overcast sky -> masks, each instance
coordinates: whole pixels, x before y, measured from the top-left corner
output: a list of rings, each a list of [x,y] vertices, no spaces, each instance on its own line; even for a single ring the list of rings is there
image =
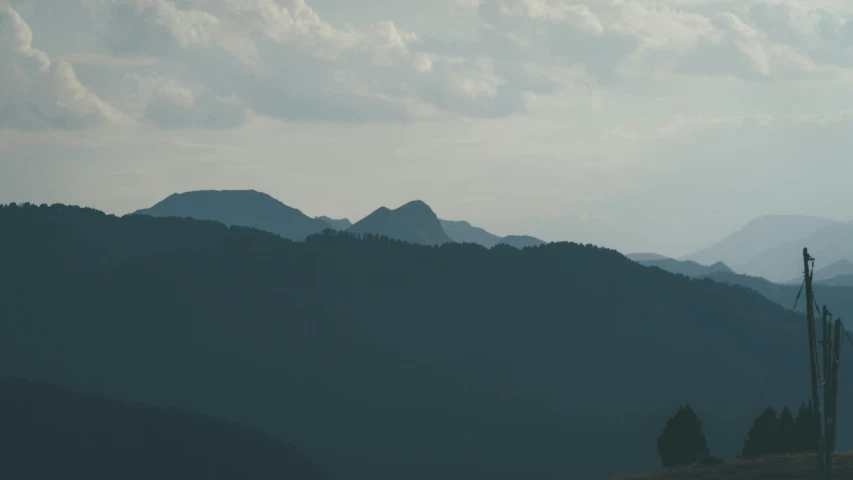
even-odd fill
[[[425,200],[442,219],[465,219],[499,234],[529,234],[548,240],[590,242],[622,250],[681,255],[711,244],[754,217],[772,213],[798,213],[853,220],[853,3],[846,0],[577,0],[98,0],[38,1],[0,0],[0,202],[77,203],[120,215],[149,206],[172,193],[200,189],[257,189],[309,214],[359,219],[381,205],[393,208],[413,199]]]

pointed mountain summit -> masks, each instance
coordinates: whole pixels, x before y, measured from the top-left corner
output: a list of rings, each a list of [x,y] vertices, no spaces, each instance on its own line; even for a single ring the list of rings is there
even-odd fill
[[[452,242],[451,238],[445,233],[437,216],[426,203],[417,200],[408,203],[392,211],[383,206],[350,227],[347,231],[356,234],[374,234],[421,245],[437,245]]]
[[[187,217],[200,220],[210,220],[228,225],[250,227],[267,231],[292,240],[300,240],[329,228],[327,223],[312,218],[264,193],[253,190],[206,190],[173,194],[149,208],[136,211],[131,215],[148,215],[158,217]]]
[[[490,248],[498,243],[502,238],[489,232],[482,228],[474,226],[466,221],[458,221],[440,220],[441,226],[446,233],[454,242],[461,243],[471,243],[478,244],[487,248]]]
[[[337,230],[343,231],[347,229],[352,226],[352,222],[348,218],[338,219],[333,219],[326,216],[319,216],[314,219],[325,222],[328,226]]]
[[[510,235],[501,239],[498,243],[498,245],[508,245],[520,249],[528,247],[534,247],[546,244],[546,242],[535,237],[523,235]]]

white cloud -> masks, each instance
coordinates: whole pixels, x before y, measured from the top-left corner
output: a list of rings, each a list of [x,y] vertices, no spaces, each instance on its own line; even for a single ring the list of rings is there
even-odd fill
[[[39,129],[51,127],[78,128],[105,122],[124,120],[123,115],[90,91],[79,81],[70,63],[64,61],[52,62],[47,53],[33,47],[33,32],[17,11],[8,6],[0,6],[0,65],[4,66],[0,72],[0,127]]]

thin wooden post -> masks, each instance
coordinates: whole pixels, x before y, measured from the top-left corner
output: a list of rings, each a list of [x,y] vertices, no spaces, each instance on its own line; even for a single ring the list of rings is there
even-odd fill
[[[818,389],[818,378],[819,374],[817,356],[815,345],[816,337],[814,315],[814,301],[812,287],[812,275],[810,271],[809,262],[811,259],[806,248],[803,249],[804,270],[805,280],[807,325],[809,348],[809,369],[811,376],[811,386],[814,409],[814,423],[818,437],[816,449],[819,474],[819,478],[824,479],[825,475],[824,463],[825,459],[823,453],[823,431],[821,419],[821,412],[820,399]]]

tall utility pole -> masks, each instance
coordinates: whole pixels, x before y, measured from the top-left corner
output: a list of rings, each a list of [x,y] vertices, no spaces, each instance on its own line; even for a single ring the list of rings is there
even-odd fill
[[[816,346],[816,337],[814,315],[814,301],[812,287],[812,274],[809,263],[812,259],[808,253],[807,248],[803,248],[803,252],[806,298],[806,308],[809,355],[809,368],[811,380],[811,386],[814,410],[814,424],[818,435],[817,448],[817,461],[819,473],[819,478],[823,480],[825,477],[825,470],[824,466],[825,460],[823,453],[823,431],[821,419],[821,412],[818,388],[818,379],[819,373]]]
[[[821,313],[822,339],[820,343],[822,348],[823,377],[820,376],[821,370],[818,360],[814,311],[815,302],[813,288],[813,272],[808,263],[813,260],[805,247],[803,253],[806,296],[806,307],[811,383],[814,411],[815,430],[818,436],[816,448],[819,476],[820,480],[831,480],[832,461],[835,445],[838,374],[840,355],[842,328],[841,319],[836,319],[833,326],[830,321],[831,314],[825,305]],[[819,384],[823,387],[824,412],[823,420],[820,403]]]

